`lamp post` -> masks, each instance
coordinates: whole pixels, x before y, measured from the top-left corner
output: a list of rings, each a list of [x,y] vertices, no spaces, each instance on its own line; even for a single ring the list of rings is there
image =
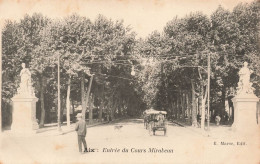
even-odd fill
[[[61,134],[62,134],[61,123],[61,107],[60,92],[60,60],[61,52],[60,50],[57,55],[59,56],[57,56],[58,58],[57,65],[58,69],[57,67],[58,76],[57,74],[58,78],[57,88],[58,92],[58,113],[57,120],[58,126],[57,124],[58,128],[58,133]],[[60,37],[60,40],[55,43],[58,44],[58,48],[61,50],[62,48],[61,44],[63,40],[63,37]]]

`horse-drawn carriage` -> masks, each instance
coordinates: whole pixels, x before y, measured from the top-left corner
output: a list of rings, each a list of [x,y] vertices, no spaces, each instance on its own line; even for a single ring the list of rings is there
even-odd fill
[[[167,123],[166,116],[167,112],[165,111],[158,111],[153,109],[149,109],[149,110],[144,111],[144,124],[145,128],[149,130],[149,134],[152,135],[152,134],[155,135],[155,132],[158,131],[164,131],[164,135],[166,135],[167,129]]]

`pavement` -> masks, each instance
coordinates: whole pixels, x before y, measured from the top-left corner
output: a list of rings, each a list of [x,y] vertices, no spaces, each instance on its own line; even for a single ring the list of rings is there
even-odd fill
[[[61,131],[58,131],[57,128],[57,123],[50,124],[46,124],[43,128],[38,129],[35,133],[36,134],[41,135],[41,134],[46,136],[48,135],[52,136],[53,135],[63,135],[69,133],[75,132],[75,124],[77,123],[71,123],[68,127],[66,123],[66,122],[61,125]],[[126,118],[119,118],[121,119],[116,119],[112,121],[110,121],[96,122],[91,124],[87,124],[87,128],[96,127],[94,126],[99,126],[107,124],[113,124],[120,121],[121,120]]]
[[[200,134],[205,137],[217,137],[223,134],[223,133],[228,134],[233,134],[231,125],[221,125],[217,126],[216,124],[212,123],[209,124],[209,130],[206,122],[205,125],[204,129],[200,128],[201,127],[196,127],[192,126],[186,122],[178,120],[172,120],[170,121],[178,125],[188,129],[196,133]]]
[[[36,134],[53,135],[61,135],[73,132],[75,131],[75,123],[72,123],[68,126],[64,124],[61,127],[61,131],[58,131],[57,128],[57,124],[53,124],[48,126],[49,125],[45,125],[45,127],[44,128],[40,128],[40,129],[36,131]],[[119,120],[114,120],[116,121],[109,122],[107,121],[103,122],[99,122],[91,124],[89,124],[88,123],[87,128],[89,128],[101,125],[110,123],[118,121]]]

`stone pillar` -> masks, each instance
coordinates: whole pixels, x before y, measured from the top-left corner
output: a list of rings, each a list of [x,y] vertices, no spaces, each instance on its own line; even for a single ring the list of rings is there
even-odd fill
[[[234,122],[231,129],[237,132],[248,134],[251,134],[258,133],[257,131],[259,130],[259,126],[257,123],[256,117],[257,111],[257,102],[260,100],[253,94],[243,94],[245,95],[240,95],[236,96],[232,99],[234,106]]]
[[[34,97],[27,97],[29,98],[23,97],[19,97],[15,96],[17,97],[12,98],[13,104],[13,120],[11,128],[12,131],[16,133],[22,133],[35,132],[35,130],[39,129],[39,126],[36,119],[36,103],[38,100],[38,98]]]

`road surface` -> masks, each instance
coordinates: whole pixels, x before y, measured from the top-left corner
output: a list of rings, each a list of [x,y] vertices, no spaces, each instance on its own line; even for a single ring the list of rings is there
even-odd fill
[[[61,135],[56,135],[54,131],[50,133],[45,132],[28,136],[16,135],[8,131],[4,132],[1,138],[1,146],[0,163],[61,163],[149,163],[225,163],[253,163],[258,161],[256,153],[260,153],[254,150],[256,144],[252,141],[238,138],[233,135],[225,134],[225,136],[209,137],[193,131],[188,128],[182,127],[172,124],[168,124],[168,129],[167,136],[163,136],[163,132],[156,132],[156,136],[150,136],[148,132],[144,127],[142,119],[129,119],[114,123],[106,124],[88,128],[86,140],[89,148],[92,152],[81,154],[78,152],[76,132],[72,132]],[[229,143],[232,145],[223,145],[221,142]],[[241,142],[241,145],[237,145],[237,142]],[[121,128],[115,128],[116,126]]]

